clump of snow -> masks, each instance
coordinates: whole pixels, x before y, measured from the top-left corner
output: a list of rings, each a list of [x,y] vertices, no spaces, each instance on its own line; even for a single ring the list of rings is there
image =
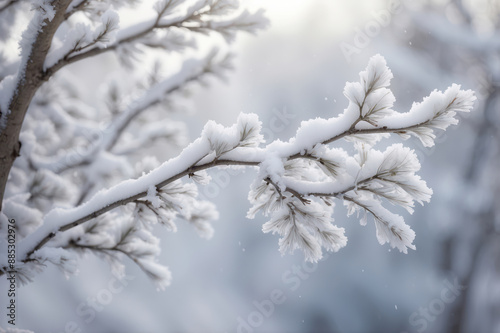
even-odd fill
[[[148,189],[146,197],[144,199],[150,202],[154,208],[159,208],[161,205],[161,200],[157,195],[157,190],[155,186],[153,185],[151,185]]]
[[[70,29],[69,29],[61,42],[52,44],[44,63],[44,69],[50,68],[58,62],[75,49],[85,46],[92,42],[91,35],[92,37],[92,27],[88,24],[82,22],[78,22]]]
[[[370,90],[374,91],[383,88],[388,87],[393,76],[392,72],[387,66],[385,59],[378,53],[370,58],[368,65],[365,71],[360,72],[360,82],[363,87],[365,92]]]
[[[10,116],[10,111],[9,106],[12,98],[16,90],[17,84],[18,84],[18,80],[16,75],[9,75],[3,79],[0,83],[0,109],[1,113],[0,120],[0,131],[4,129],[6,125],[9,114]]]
[[[104,48],[116,42],[117,34],[119,27],[119,14],[114,10],[109,8],[101,15],[99,24],[90,24],[82,22],[77,23],[67,31],[62,41],[58,43],[53,42],[44,63],[44,70],[51,67],[68,56],[74,56],[84,51],[88,51],[90,47],[95,47]]]
[[[17,73],[2,80],[0,84],[0,109],[2,113],[0,120],[0,131],[4,129],[10,112],[9,106],[19,84],[25,77],[25,72],[28,60],[32,52],[33,45],[39,34],[43,29],[45,19],[50,21],[54,18],[55,12],[50,0],[34,0],[31,7],[37,11],[29,23],[27,29],[23,32],[19,44],[21,61]]]
[[[434,145],[435,134],[433,133],[433,129],[437,129],[446,130],[448,126],[458,124],[458,119],[455,118],[457,112],[469,112],[472,108],[476,98],[472,90],[461,90],[460,85],[454,84],[444,92],[435,90],[420,103],[414,103],[410,111],[403,113],[397,113],[379,121],[379,126],[386,126],[392,129],[401,128],[405,130],[399,133],[403,138],[408,138],[410,134],[418,137],[425,147],[430,147]]]
[[[52,0],[33,0],[32,3],[32,8],[39,11],[41,13],[41,17],[44,21],[46,19],[51,22],[55,15],[55,10],[53,6],[50,4],[54,1]]]
[[[100,18],[101,24],[94,30],[93,35],[93,39],[99,42],[95,45],[98,47],[104,48],[111,44],[115,43],[120,20],[118,12],[110,8],[105,12],[104,12]]]

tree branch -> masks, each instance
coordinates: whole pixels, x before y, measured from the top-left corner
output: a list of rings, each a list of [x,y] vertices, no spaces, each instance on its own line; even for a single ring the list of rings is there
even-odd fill
[[[414,125],[409,126],[401,128],[389,128],[386,126],[367,129],[356,129],[355,127],[357,123],[361,121],[360,117],[349,129],[341,133],[319,143],[326,145],[332,143],[341,139],[348,136],[355,135],[378,134],[384,134],[399,133],[404,134],[408,131],[415,129],[422,126],[426,125],[430,120]],[[299,152],[289,157],[290,160],[295,159],[301,158],[312,159],[316,160],[317,159],[307,154],[303,154]]]
[[[444,129],[451,124],[456,124],[455,112],[469,112],[475,98],[472,91],[463,91],[455,84],[443,93],[435,91],[422,103],[405,114],[389,112],[389,117],[379,122],[363,113],[366,96],[361,102],[360,93],[370,94],[372,90],[387,86],[391,76],[382,57],[373,57],[369,67],[379,65],[372,76],[368,70],[361,73],[361,82],[345,87],[351,91],[346,94],[351,103],[343,114],[335,118],[310,120],[302,123],[295,136],[287,142],[276,141],[263,148],[257,147],[263,140],[259,130],[261,125],[256,115],[241,115],[234,127],[226,128],[212,122],[208,123],[199,138],[183,150],[180,154],[149,173],[135,180],[127,180],[107,190],[100,191],[81,206],[70,209],[54,209],[45,216],[42,226],[23,240],[19,245],[18,254],[22,261],[34,260],[31,256],[51,240],[57,233],[69,230],[118,207],[147,196],[146,200],[156,203],[156,193],[161,192],[162,188],[186,176],[191,176],[197,172],[219,166],[256,166],[262,168],[260,175],[275,187],[280,200],[285,189],[305,205],[314,205],[304,196],[317,196],[327,201],[329,197],[341,197],[345,200],[353,202],[373,215],[379,222],[386,223],[380,216],[387,215],[385,208],[377,206],[379,202],[345,196],[347,192],[355,190],[359,185],[366,184],[375,179],[384,180],[385,174],[390,171],[391,176],[398,176],[396,169],[400,167],[409,183],[398,184],[403,192],[395,193],[410,195],[403,206],[413,205],[413,201],[428,201],[431,192],[414,172],[421,168],[410,150],[399,145],[387,149],[381,162],[378,153],[374,159],[361,156],[358,162],[361,170],[367,161],[373,162],[368,175],[363,175],[364,179],[358,181],[361,172],[353,179],[349,177],[350,184],[340,181],[326,183],[295,181],[293,177],[281,176],[285,162],[297,158],[311,158],[314,154],[307,151],[318,145],[325,145],[350,135],[362,135],[382,133],[415,134],[424,142],[421,136],[433,137],[432,127]],[[400,239],[380,238],[405,252],[408,247],[413,248],[412,242],[414,234],[399,216],[395,216],[395,227],[390,231]],[[264,206],[267,214],[276,200],[266,201],[277,193],[268,193],[264,196],[260,196],[269,189],[261,185],[256,190],[255,198],[264,202],[256,202],[255,211],[250,212],[251,217]],[[316,258],[319,254],[317,246],[310,242],[304,233],[301,238],[308,246],[310,258]],[[251,126],[255,132],[249,140],[246,126]],[[106,147],[113,143],[112,136],[102,144]],[[364,186],[363,190],[378,190],[380,184],[372,188]],[[384,105],[392,106],[392,100],[385,98]],[[420,194],[410,186],[421,186]],[[331,152],[324,146],[325,157]],[[197,192],[194,188],[190,196],[194,198]],[[424,112],[422,116],[416,116],[416,112]],[[373,120],[366,125],[359,122]],[[319,162],[323,153],[319,150]],[[407,160],[409,153],[414,159]],[[435,103],[438,98],[444,103]],[[149,104],[147,98],[142,104]],[[386,116],[385,112],[377,116]],[[423,127],[418,134],[418,127]],[[384,126],[391,124],[395,127]]]
[[[111,151],[114,147],[125,130],[136,118],[149,108],[158,104],[168,95],[183,88],[189,83],[199,80],[204,76],[214,72],[212,55],[196,64],[197,60],[192,60],[186,61],[180,71],[175,75],[153,87],[140,98],[130,103],[130,107],[122,112],[103,132],[103,137],[100,137],[98,142],[93,143],[93,147],[84,155],[78,154],[77,158],[70,158],[69,154],[64,155],[55,162],[46,163],[40,162],[33,162],[39,168],[46,168],[59,173],[80,166],[92,163],[92,160],[96,158],[101,151]]]
[[[64,14],[71,0],[56,1],[54,4],[55,15],[51,20],[43,17],[41,13],[36,13],[30,24],[39,29],[35,32],[28,30],[25,33],[25,38],[34,41],[30,44],[24,46],[23,52],[26,53],[20,66],[18,73],[17,81],[13,95],[9,103],[8,110],[3,110],[0,116],[5,122],[5,128],[0,128],[0,211],[2,208],[2,202],[9,173],[15,160],[20,153],[21,145],[19,141],[19,137],[24,118],[28,108],[35,93],[45,80],[43,73],[43,66],[46,56],[51,45],[54,34],[64,19]],[[35,34],[32,36],[27,36],[30,34]]]
[[[90,0],[82,0],[79,4],[75,6],[70,10],[66,12],[64,16],[64,20],[66,20],[75,13],[82,10],[88,5],[89,1]]]
[[[54,237],[59,232],[63,232],[73,228],[101,215],[118,207],[135,201],[147,195],[147,191],[143,191],[132,196],[112,202],[104,207],[82,217],[72,222],[66,224],[60,227],[54,232],[51,233],[44,238],[30,251],[28,253],[25,260],[21,260],[24,262],[36,251],[42,247]],[[158,189],[159,189],[169,184],[190,174],[218,166],[258,166],[259,162],[250,162],[226,160],[222,160],[218,160],[191,167],[177,174],[154,185]]]
[[[121,45],[134,42],[154,31],[156,29],[168,29],[173,27],[182,28],[197,32],[196,28],[201,28],[210,30],[210,25],[204,27],[205,22],[199,20],[201,16],[210,12],[210,8],[202,12],[188,13],[184,16],[167,22],[162,22],[162,15],[164,14],[161,10],[154,21],[150,26],[128,36],[120,38],[111,45],[104,47],[96,47],[81,53],[78,52],[88,48],[96,43],[86,46],[80,50],[72,50],[69,52],[55,64],[45,70],[44,74],[45,80],[52,76],[59,70],[65,66],[84,59],[102,54],[107,52],[116,50]],[[140,26],[144,25],[144,22],[140,22],[135,26]],[[163,11],[167,10],[166,6]],[[189,23],[194,24],[190,26]]]
[[[196,172],[219,166],[259,166],[262,161],[259,157],[260,154],[256,154],[256,157],[245,161],[232,159],[230,154],[223,159],[219,158],[215,158],[207,162],[202,161],[208,157],[204,151],[191,166],[176,174],[160,181],[154,184],[157,190],[177,180]],[[49,234],[39,241],[36,246],[27,253],[26,258],[22,261],[27,261],[32,254],[47,243],[59,232],[63,232],[73,228],[116,208],[139,199],[147,195],[147,190],[144,190],[128,197],[113,201],[107,204],[103,207],[59,227],[56,231]],[[309,196],[326,197],[338,197],[356,188],[356,185],[352,186],[337,192],[327,193],[322,193],[318,192],[308,193]],[[386,133],[400,132],[405,128],[393,129],[381,128],[379,129],[357,130],[355,134]],[[302,197],[297,190],[288,187],[287,190],[300,198]],[[360,181],[357,184],[366,183],[376,178],[376,175]],[[287,158],[288,160],[302,157],[300,153],[296,153]],[[344,136],[338,135],[324,142],[332,142]],[[182,153],[177,159],[182,158]],[[166,164],[160,168],[166,168]],[[248,149],[244,147],[237,149]],[[200,162],[204,163],[198,164]]]

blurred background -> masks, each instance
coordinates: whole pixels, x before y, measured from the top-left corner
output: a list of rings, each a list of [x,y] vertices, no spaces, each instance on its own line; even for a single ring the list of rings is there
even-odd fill
[[[127,262],[127,284],[90,317],[81,313],[109,284],[113,277],[107,264],[91,256],[81,259],[80,274],[67,280],[56,268],[50,267],[32,283],[18,290],[18,326],[38,332],[208,332],[302,332],[306,333],[431,332],[500,332],[500,209],[499,100],[500,0],[377,1],[303,0],[244,0],[243,6],[265,9],[272,25],[257,36],[240,35],[230,50],[236,53],[235,68],[228,76],[227,83],[211,79],[209,87],[193,86],[188,97],[179,101],[188,112],[178,112],[172,117],[187,122],[190,142],[197,137],[207,120],[212,119],[225,125],[233,124],[240,112],[257,113],[262,121],[266,140],[289,140],[303,119],[337,116],[348,104],[342,93],[345,82],[358,80],[358,73],[365,68],[370,57],[378,53],[384,56],[394,75],[391,88],[397,99],[395,109],[404,112],[435,89],[442,90],[454,83],[476,91],[478,99],[472,114],[461,116],[459,125],[438,136],[436,148],[427,149],[414,139],[404,142],[416,150],[422,165],[421,176],[434,191],[431,203],[415,209],[414,215],[402,214],[417,234],[415,242],[417,250],[404,254],[378,244],[373,224],[362,227],[354,216],[347,219],[345,207],[337,203],[334,223],[346,229],[348,245],[316,265],[304,264],[302,253],[282,257],[278,251],[278,236],[262,233],[263,216],[250,220],[245,217],[250,205],[246,197],[256,171],[212,170],[213,184],[200,188],[201,194],[216,204],[220,213],[212,240],[200,239],[192,229],[180,222],[176,234],[159,229],[162,240],[162,261],[173,273],[172,285],[161,293],[133,263]],[[69,71],[81,80],[89,100],[98,92],[100,83],[108,77],[115,77],[120,69],[114,56],[105,56],[73,65]],[[180,149],[159,147],[152,152],[161,161],[176,155]],[[269,299],[281,293],[280,304],[269,306]],[[400,139],[395,138],[378,145],[377,150]],[[350,144],[343,144],[345,150],[354,151]],[[107,76],[97,75],[104,67]]]

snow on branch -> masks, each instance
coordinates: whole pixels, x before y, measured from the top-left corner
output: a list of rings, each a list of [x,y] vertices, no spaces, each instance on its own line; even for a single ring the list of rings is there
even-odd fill
[[[263,146],[260,122],[255,114],[241,114],[234,126],[224,127],[211,121],[207,123],[200,136],[178,155],[138,179],[128,180],[96,194],[88,201],[75,208],[67,209],[54,209],[45,215],[42,225],[20,242],[18,248],[19,257],[27,265],[44,259],[41,249],[54,247],[68,250],[78,248],[103,253],[109,257],[119,252],[134,260],[162,289],[171,279],[167,269],[157,263],[158,242],[150,236],[153,226],[159,223],[175,233],[175,219],[179,217],[193,224],[205,238],[213,232],[209,223],[218,216],[214,206],[197,198],[197,186],[189,180],[205,184],[211,180],[204,170],[220,166],[231,167],[251,166],[259,170],[257,176],[251,187],[248,196],[251,206],[246,216],[253,219],[259,212],[270,219],[263,226],[263,233],[278,233],[280,253],[293,252],[298,249],[304,252],[305,260],[318,261],[322,256],[323,250],[336,252],[348,244],[345,230],[333,224],[332,214],[337,200],[348,208],[348,215],[356,214],[364,226],[371,215],[376,228],[376,237],[381,244],[387,243],[405,253],[410,249],[415,249],[413,242],[415,234],[401,216],[390,211],[386,206],[398,205],[412,213],[415,202],[422,204],[430,200],[432,191],[417,174],[421,166],[414,151],[400,144],[394,144],[382,151],[373,148],[374,143],[393,133],[405,139],[410,135],[417,136],[426,147],[433,144],[433,130],[446,130],[449,125],[457,123],[456,112],[470,112],[475,98],[474,93],[454,85],[444,92],[434,91],[419,104],[414,104],[409,112],[401,113],[392,109],[395,99],[389,88],[392,75],[381,55],[375,55],[370,61],[366,70],[360,73],[360,81],[346,84],[344,92],[349,104],[342,114],[328,119],[318,118],[302,122],[294,137],[287,142],[275,141]],[[357,153],[352,156],[334,144],[342,138],[354,143]],[[110,218],[110,211],[120,207],[128,213],[119,218]],[[56,257],[49,261],[58,263],[63,254],[58,252]]]
[[[66,20],[72,15],[77,12],[84,10],[87,5],[88,7],[89,1],[90,0],[73,0],[68,7],[65,14],[65,20]]]
[[[30,21],[27,28],[23,33],[19,45],[21,50],[19,63],[16,63],[16,72],[3,79],[0,83],[0,132],[7,126],[7,121],[10,116],[12,105],[16,103],[16,98],[21,98],[27,79],[26,75],[33,75],[34,68],[42,62],[45,56],[46,49],[50,44],[50,39],[57,29],[60,18],[55,19],[57,8],[67,6],[67,0],[53,6],[49,0],[36,0],[31,3],[32,9],[35,13],[34,17]],[[35,52],[40,45],[44,47],[43,52]]]
[[[254,33],[267,26],[268,21],[264,16],[262,11],[251,13],[245,10],[234,17],[227,17],[236,12],[238,5],[232,0],[205,0],[197,1],[184,11],[178,9],[184,1],[176,0],[159,0],[154,6],[156,17],[150,19],[125,28],[119,29],[119,20],[117,12],[107,3],[99,12],[100,21],[89,24],[80,22],[67,32],[65,39],[59,47],[55,46],[51,49],[44,65],[45,69],[44,75],[48,78],[60,69],[68,64],[109,51],[117,51],[119,58],[126,64],[131,64],[130,60],[138,51],[137,45],[153,47],[159,47],[166,50],[180,50],[184,48],[195,46],[194,41],[187,38],[185,32],[191,32],[206,34],[212,31],[220,33],[228,41],[233,41],[236,33],[240,31]],[[75,6],[68,13],[85,6],[85,1]],[[90,1],[89,6],[96,2]]]
[[[180,70],[175,74],[159,82],[146,91],[141,97],[131,102],[129,106],[123,111],[117,111],[118,115],[107,127],[98,138],[83,152],[78,149],[74,149],[51,158],[32,156],[31,161],[37,169],[47,169],[57,173],[84,164],[89,164],[94,162],[99,157],[101,152],[109,151],[113,149],[126,128],[142,113],[151,107],[160,103],[164,100],[172,93],[185,87],[188,83],[202,80],[205,75],[214,75],[219,77],[223,77],[225,71],[231,68],[230,61],[232,56],[230,54],[225,56],[220,59],[217,56],[217,50],[215,49],[204,57],[200,59],[196,58],[185,60]],[[154,135],[159,131],[149,132],[149,135]],[[160,130],[157,125],[154,125]]]

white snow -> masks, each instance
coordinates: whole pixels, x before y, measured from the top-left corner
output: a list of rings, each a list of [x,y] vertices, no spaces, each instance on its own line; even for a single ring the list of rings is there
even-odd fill
[[[0,108],[2,112],[0,119],[0,131],[4,129],[9,115],[11,111],[9,108],[10,103],[15,93],[20,81],[24,79],[27,63],[32,51],[32,46],[39,34],[43,29],[45,19],[52,20],[55,14],[53,7],[50,0],[33,0],[33,7],[36,11],[35,15],[29,23],[27,29],[22,33],[22,37],[19,44],[20,48],[20,64],[17,73],[6,78],[0,83]]]
[[[193,58],[185,61],[179,71],[148,90],[145,94],[130,104],[108,127],[101,131],[99,139],[93,142],[86,148],[84,152],[80,149],[74,149],[68,152],[64,152],[53,158],[34,157],[33,161],[38,168],[45,168],[55,172],[59,171],[86,161],[93,161],[100,151],[109,149],[123,129],[126,127],[129,122],[147,107],[163,100],[167,92],[182,85],[194,77],[198,76],[203,70],[206,60],[205,58]]]
[[[119,28],[120,16],[119,18],[118,12],[110,8],[100,16],[101,24],[97,27],[93,33],[93,39],[98,41],[100,36],[105,36],[105,38],[100,40],[96,45],[97,47],[104,48],[115,43],[116,39],[117,32]]]
[[[208,142],[202,139],[198,139],[187,147],[179,156],[164,163],[158,168],[143,176],[137,179],[125,181],[109,189],[98,192],[87,202],[77,207],[70,209],[63,209],[57,208],[48,213],[43,220],[43,225],[19,243],[18,250],[19,258],[23,257],[39,242],[47,235],[55,231],[60,227],[71,221],[75,221],[86,216],[115,202],[126,199],[142,192],[147,192],[151,184],[157,184],[176,175],[191,166],[210,151],[210,147]]]
[[[9,75],[0,82],[0,109],[2,112],[0,119],[0,131],[4,129],[9,115],[10,115],[10,111],[9,106],[12,98],[15,92],[18,81],[17,75]]]
[[[429,144],[433,128],[444,129],[457,121],[452,117],[458,112],[469,112],[475,98],[472,91],[462,91],[458,85],[453,85],[443,93],[435,91],[420,104],[415,104],[409,112],[401,114],[391,110],[395,98],[388,88],[392,75],[381,55],[372,58],[366,70],[360,74],[360,82],[347,84],[344,92],[350,103],[341,115],[327,119],[318,118],[302,122],[294,137],[286,142],[277,140],[262,148],[261,123],[255,114],[241,114],[233,126],[227,127],[208,121],[201,136],[175,157],[137,179],[125,181],[107,190],[101,190],[85,203],[73,209],[53,209],[44,217],[42,226],[18,244],[18,255],[22,258],[47,235],[72,222],[142,193],[144,198],[156,211],[152,215],[144,202],[137,206],[134,216],[145,222],[145,229],[135,230],[139,238],[126,250],[144,249],[147,253],[158,254],[157,240],[150,232],[147,224],[160,222],[175,232],[174,217],[179,216],[193,224],[202,237],[211,237],[213,230],[207,221],[218,217],[215,207],[209,202],[196,200],[197,188],[195,184],[181,182],[179,175],[187,172],[191,166],[205,164],[209,165],[218,161],[251,162],[259,165],[259,174],[251,188],[249,199],[253,206],[246,215],[251,218],[259,211],[271,218],[263,227],[264,232],[276,232],[282,236],[279,242],[282,253],[303,249],[306,260],[314,262],[322,258],[322,249],[337,251],[348,243],[343,229],[333,225],[334,198],[343,200],[350,214],[361,213],[360,224],[366,224],[367,215],[372,215],[376,226],[378,241],[382,244],[388,243],[406,254],[408,248],[415,249],[413,242],[415,234],[400,216],[389,211],[382,204],[387,202],[401,206],[411,213],[415,202],[429,202],[432,192],[416,173],[421,168],[415,153],[401,144],[395,144],[382,151],[374,150],[370,144],[385,137],[377,132],[374,139],[350,137],[359,153],[351,157],[343,149],[326,147],[326,143],[353,133],[363,134],[363,130],[386,127],[388,133],[402,129],[419,137],[425,144]],[[158,85],[123,112],[117,122],[113,123],[95,148],[94,152],[109,146],[122,126],[145,107],[161,99],[165,92],[187,80],[201,70],[203,61],[189,60],[176,75]],[[138,261],[161,289],[170,282],[170,271],[156,263],[153,255],[148,260]],[[106,163],[97,159],[94,167],[104,171]],[[111,237],[92,241],[112,242]],[[79,158],[88,158],[92,154],[85,154]],[[168,184],[157,190],[167,179]],[[202,172],[201,181],[207,181]],[[265,178],[270,178],[272,182],[266,183]],[[164,207],[166,201],[171,208]],[[423,129],[431,132],[418,132]]]
[[[390,129],[407,128],[420,124],[424,124],[427,122],[426,126],[421,126],[418,130],[427,129],[426,135],[421,134],[417,131],[408,130],[408,132],[418,137],[424,146],[429,147],[434,145],[434,140],[435,136],[432,132],[432,128],[445,130],[450,125],[457,124],[458,120],[454,118],[457,112],[469,112],[472,108],[473,104],[476,99],[472,90],[460,90],[460,85],[454,84],[444,92],[435,90],[420,103],[414,103],[410,111],[403,113],[394,113],[387,117],[379,120],[378,124],[379,128],[385,126]],[[363,128],[359,126],[356,128]]]
[[[35,252],[33,255],[33,258],[40,260],[41,263],[48,261],[55,265],[62,270],[65,274],[67,278],[78,273],[78,268],[76,254],[67,250],[61,248],[47,247],[43,247]]]

